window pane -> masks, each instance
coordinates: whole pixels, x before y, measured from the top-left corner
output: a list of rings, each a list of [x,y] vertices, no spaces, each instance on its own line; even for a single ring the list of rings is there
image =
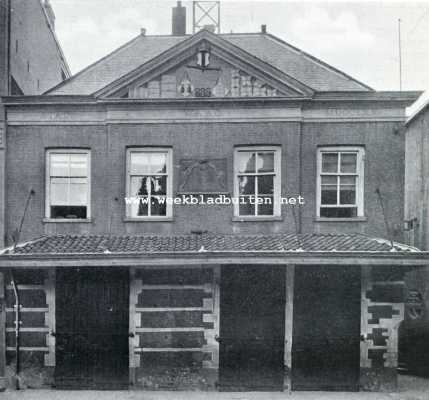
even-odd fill
[[[240,176],[239,178],[238,176],[239,182],[239,194],[255,194],[255,177],[253,176]]]
[[[350,185],[355,186],[356,184],[356,177],[354,176],[341,176],[340,179],[340,184],[341,186],[346,185]]]
[[[352,177],[349,176],[345,177],[340,177],[340,204],[355,204],[356,202],[356,187],[355,183],[356,181],[356,177]]]
[[[335,185],[323,185],[321,188],[321,204],[337,204],[337,186]]]
[[[252,205],[250,201],[250,196],[240,196],[239,211],[239,215],[242,216],[252,215],[253,217],[255,214],[255,210],[254,197],[252,197]]]
[[[151,194],[154,195],[167,195],[166,191],[167,177],[165,176],[161,176],[155,177],[155,176],[149,178],[151,182]]]
[[[87,180],[82,178],[70,178],[70,186],[69,205],[87,205]]]
[[[338,153],[322,153],[322,172],[337,172],[338,168]]]
[[[268,175],[266,176],[262,175],[257,177],[258,187],[258,194],[273,194],[274,192],[274,176]]]
[[[238,172],[241,173],[251,173],[255,172],[255,153],[251,152],[238,152],[237,156],[238,168]]]
[[[258,171],[259,172],[274,172],[274,154],[275,153],[272,152],[268,153],[258,153],[257,165]]]
[[[150,173],[151,168],[150,165],[149,153],[137,152],[131,152],[130,155],[130,170],[131,174],[136,175],[144,175]]]
[[[166,216],[166,207],[165,196],[152,196],[151,199],[151,215],[154,216]]]
[[[131,188],[130,197],[135,196],[142,196],[147,195],[150,193],[151,181],[150,177],[132,177],[131,180]]]
[[[150,160],[150,173],[154,174],[161,173],[166,173],[167,169],[167,155],[164,151],[164,153],[151,153],[149,158]]]
[[[141,199],[140,199],[138,204],[137,205],[137,216],[148,216],[148,203],[149,201],[147,196],[145,196]],[[133,216],[136,214],[132,214]]]
[[[51,178],[50,195],[50,205],[68,205],[68,192],[69,178]]]
[[[321,217],[332,218],[352,218],[357,216],[357,209],[356,207],[352,207],[346,208],[345,207],[325,208],[321,207],[320,211],[320,215]]]
[[[261,204],[257,204],[257,209],[258,215],[273,215],[274,213],[274,201],[273,196],[262,196],[264,197],[259,197],[259,199],[262,199],[263,203]]]
[[[50,206],[50,218],[57,218],[78,219],[87,219],[87,206]]]
[[[74,176],[85,177],[87,176],[87,154],[71,154],[70,157],[70,176]]]
[[[52,154],[51,152],[50,157],[50,176],[69,176],[70,171],[69,170],[69,165],[70,155],[68,154]]]
[[[330,176],[322,176],[321,179],[321,184],[324,185],[337,185],[337,176],[333,176],[329,175]]]
[[[341,172],[346,173],[356,173],[357,161],[357,154],[355,153],[341,153]]]

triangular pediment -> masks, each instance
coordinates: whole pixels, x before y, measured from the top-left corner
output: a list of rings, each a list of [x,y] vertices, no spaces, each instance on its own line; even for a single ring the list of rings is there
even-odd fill
[[[113,82],[95,94],[98,97],[131,98],[140,99],[173,98],[217,97],[289,97],[293,98],[310,96],[314,93],[312,89],[263,61],[255,57],[211,32],[201,31],[169,49],[165,52],[142,65],[133,71]]]

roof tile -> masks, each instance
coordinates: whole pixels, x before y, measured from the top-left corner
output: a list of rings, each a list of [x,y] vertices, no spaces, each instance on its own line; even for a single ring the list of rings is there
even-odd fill
[[[269,34],[221,34],[220,37],[235,45],[313,89],[317,91],[368,91],[370,88],[342,72],[314,57]],[[140,35],[100,60],[86,68],[50,91],[48,95],[90,95],[102,89],[108,85],[159,55],[165,51],[188,38],[190,36],[144,36]]]
[[[31,255],[56,254],[142,254],[165,253],[180,253],[184,252],[197,253],[202,251],[209,252],[295,252],[299,251],[310,252],[387,252],[392,251],[389,241],[381,239],[372,238],[362,234],[299,234],[247,235],[192,234],[188,235],[166,236],[155,235],[133,236],[117,236],[99,235],[92,236],[66,235],[46,236],[5,251],[2,254],[20,254]],[[394,243],[394,251],[403,252],[413,252],[418,250],[405,245]]]

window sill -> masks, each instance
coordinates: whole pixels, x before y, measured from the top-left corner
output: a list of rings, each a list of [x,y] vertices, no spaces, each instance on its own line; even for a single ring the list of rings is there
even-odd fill
[[[281,216],[277,216],[251,217],[240,217],[234,216],[232,219],[233,222],[270,222],[283,221],[283,219]]]
[[[123,222],[171,222],[174,220],[173,217],[147,217],[145,218],[125,218],[124,217]]]
[[[320,217],[316,217],[315,220],[315,222],[365,222],[367,221],[367,217],[361,217],[341,218],[336,218]]]
[[[92,219],[75,219],[57,218],[59,219],[51,218],[43,218],[42,222],[45,223],[91,223],[93,222]]]

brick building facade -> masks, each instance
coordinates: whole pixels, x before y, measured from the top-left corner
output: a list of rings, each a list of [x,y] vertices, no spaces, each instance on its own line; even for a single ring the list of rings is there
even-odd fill
[[[379,92],[264,31],[253,34],[215,34],[205,29],[190,36],[147,36],[143,33],[98,62],[40,96],[7,97],[6,201],[5,228],[8,243],[0,258],[6,306],[3,316],[7,338],[0,350],[13,376],[17,366],[22,385],[37,387],[49,385],[66,388],[117,388],[229,390],[393,390],[396,385],[398,327],[404,316],[404,272],[427,262],[427,254],[403,244],[404,110],[419,94],[412,92]],[[15,340],[16,294],[19,298],[19,343]],[[183,204],[183,198],[198,198],[199,204]],[[223,196],[230,204],[216,202]]]

